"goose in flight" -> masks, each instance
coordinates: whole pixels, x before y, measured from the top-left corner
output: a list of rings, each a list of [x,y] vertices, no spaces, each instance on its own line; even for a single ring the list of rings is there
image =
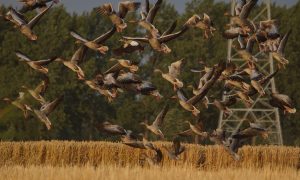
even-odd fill
[[[169,71],[168,73],[164,73],[159,69],[155,69],[154,72],[158,72],[161,73],[162,77],[166,80],[170,82],[173,86],[174,91],[183,87],[183,82],[178,79],[178,75],[179,76],[182,69],[183,63],[183,59],[181,59],[181,60],[174,62],[169,66],[168,67]]]
[[[151,125],[145,124],[147,123],[142,122],[139,124],[143,125],[149,130],[153,133],[157,135],[161,138],[164,139],[164,135],[161,130],[162,129],[160,129],[163,123],[163,121],[169,109],[169,107],[167,103],[158,115]]]
[[[47,74],[48,73],[48,69],[45,67],[43,66],[47,65],[52,62],[57,58],[55,57],[50,59],[40,60],[31,60],[28,56],[23,53],[19,51],[18,52],[17,50],[16,55],[19,59],[20,62],[25,62],[27,64],[33,69],[44,74]]]
[[[110,38],[112,37],[116,30],[116,27],[113,27],[107,32],[103,34],[97,38],[93,40],[88,40],[83,37],[77,33],[73,31],[70,32],[71,36],[72,36],[77,40],[76,43],[82,44],[90,49],[95,50],[93,51],[98,51],[102,54],[106,54],[109,48],[107,46],[101,45],[105,42]]]
[[[25,36],[30,40],[35,41],[39,38],[38,37],[33,31],[33,29],[40,20],[49,10],[53,5],[54,3],[51,4],[51,5],[38,14],[28,22],[27,21],[24,16],[23,16],[14,9],[12,8],[11,7],[8,13],[9,18],[8,16],[6,19],[9,19],[15,26],[15,27],[19,29],[21,33]]]
[[[18,0],[24,4],[20,10],[18,11],[21,13],[25,13],[29,11],[36,10],[34,9],[39,9],[39,11],[42,11],[46,9],[47,7],[47,3],[52,2],[57,4],[58,2],[59,4],[59,0]]]
[[[109,17],[111,21],[116,27],[117,32],[122,32],[127,26],[127,25],[124,20],[124,19],[129,11],[134,11],[138,9],[140,7],[141,3],[139,2],[128,1],[124,1],[119,3],[119,7],[118,12],[115,11],[111,3],[108,3],[104,4],[97,9],[98,13],[99,13],[102,15],[107,16]]]

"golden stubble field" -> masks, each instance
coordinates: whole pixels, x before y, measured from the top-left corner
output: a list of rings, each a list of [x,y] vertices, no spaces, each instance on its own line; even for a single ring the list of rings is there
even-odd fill
[[[286,179],[291,180],[299,180],[300,176],[300,173],[294,169],[288,168],[279,170],[267,168],[260,169],[248,168],[237,169],[229,168],[231,169],[207,170],[200,170],[194,167],[187,166],[183,167],[174,166],[168,167],[158,167],[144,168],[136,166],[132,168],[128,166],[124,167],[108,165],[102,165],[97,167],[91,166],[85,166],[81,167],[77,166],[58,167],[54,166],[34,166],[24,167],[20,166],[2,167],[0,169],[0,175],[1,179],[10,180],[50,180],[57,180],[61,179],[66,180],[91,180],[95,179],[102,180],[186,180],[197,180],[201,179],[216,180],[224,179],[225,180],[259,180],[263,179],[272,180],[282,180]]]
[[[0,142],[0,175],[1,179],[86,179],[131,179],[129,180],[139,179],[224,179],[300,179],[299,169],[300,167],[300,148],[293,147],[273,146],[246,146],[240,149],[239,153],[241,160],[237,162],[232,159],[230,155],[220,146],[204,146],[189,144],[185,144],[187,150],[183,153],[178,161],[173,161],[168,158],[165,151],[162,152],[165,155],[161,166],[154,167],[144,164],[140,161],[140,157],[144,153],[151,155],[153,152],[146,150],[135,149],[126,146],[120,143],[102,142],[50,141],[40,141],[36,142]],[[156,147],[161,147],[164,143],[171,147],[171,143],[165,142],[155,142]],[[199,158],[201,158],[201,163],[197,165]]]

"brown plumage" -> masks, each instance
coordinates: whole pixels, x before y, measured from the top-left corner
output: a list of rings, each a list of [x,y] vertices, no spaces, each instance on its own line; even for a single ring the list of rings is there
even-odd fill
[[[23,16],[14,9],[12,7],[7,14],[8,17],[5,18],[9,20],[13,23],[14,23],[15,27],[19,29],[21,33],[25,36],[30,40],[35,41],[39,38],[38,37],[33,31],[33,29],[35,26],[46,13],[53,5],[53,2],[51,5],[38,14],[28,22],[25,18],[24,16]]]
[[[43,66],[47,65],[52,62],[57,58],[55,57],[50,59],[40,60],[35,61],[30,59],[30,58],[21,52],[17,50],[16,55],[19,59],[19,61],[27,63],[31,68],[35,70],[44,74],[47,74],[48,73],[48,69],[45,67]]]
[[[160,129],[163,123],[163,121],[169,109],[169,108],[168,104],[166,104],[159,114],[157,116],[155,120],[151,125],[145,124],[147,123],[141,122],[140,124],[145,126],[145,127],[153,133],[157,135],[158,136],[163,139],[164,138],[164,134],[162,133],[161,129]]]
[[[119,3],[119,8],[117,13],[113,8],[111,3],[108,3],[104,4],[97,9],[98,13],[99,13],[102,15],[107,16],[109,17],[111,21],[116,27],[117,32],[122,32],[127,26],[127,25],[124,20],[124,19],[129,11],[133,11],[137,10],[140,6],[140,3],[138,2],[126,1]]]

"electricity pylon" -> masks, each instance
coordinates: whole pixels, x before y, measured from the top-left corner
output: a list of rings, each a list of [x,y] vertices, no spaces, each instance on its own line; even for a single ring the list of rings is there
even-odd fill
[[[261,124],[269,130],[269,137],[265,140],[260,140],[260,142],[254,141],[254,143],[266,144],[281,145],[283,144],[282,136],[279,113],[277,108],[272,107],[268,102],[268,98],[264,96],[257,95],[256,97],[251,97],[254,101],[253,105],[249,109],[241,103],[229,108],[233,112],[228,117],[224,118],[222,110],[219,117],[219,121],[218,128],[221,128],[232,134],[242,128],[248,121],[255,122]],[[274,72],[274,65],[272,56],[269,54],[258,52],[255,54],[253,54],[258,60],[257,66],[261,72],[266,74],[270,74]],[[271,19],[271,0],[264,0],[259,9],[252,20],[254,22]],[[232,46],[235,40],[228,40],[228,47],[227,60],[233,62],[241,68],[248,66],[245,60],[241,59]],[[275,82],[273,77],[272,80],[264,86],[265,91],[275,91]],[[235,0],[231,0],[231,11],[232,15],[234,14]],[[224,93],[222,99],[225,100],[226,96]]]

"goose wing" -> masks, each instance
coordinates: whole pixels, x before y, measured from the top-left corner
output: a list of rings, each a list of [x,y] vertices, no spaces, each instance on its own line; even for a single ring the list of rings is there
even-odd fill
[[[38,22],[47,12],[54,4],[53,2],[52,4],[37,15],[28,23],[29,28],[32,29]]]
[[[39,94],[43,95],[46,91],[48,87],[49,83],[49,79],[46,75],[45,78],[34,90],[37,94]]]
[[[169,105],[167,103],[162,110],[157,116],[154,122],[153,121],[153,125],[158,126],[156,127],[160,127],[161,126],[166,115],[169,109]]]
[[[177,20],[175,20],[168,29],[164,32],[163,32],[162,36],[164,36],[172,33],[175,29],[177,25]]]
[[[179,76],[180,74],[183,62],[183,59],[180,60],[173,63],[169,66],[168,65],[169,73],[170,75],[175,78]]]
[[[25,61],[29,62],[32,61],[28,56],[23,53],[19,51],[16,51],[16,56],[22,60]]]
[[[154,6],[150,9],[147,15],[146,21],[152,24],[153,24],[154,19],[163,1],[164,0],[157,0],[157,1]]]
[[[277,52],[281,54],[284,54],[284,50],[289,37],[292,31],[291,28],[284,36],[281,40],[278,48]]]
[[[224,70],[225,70],[226,66],[226,64],[222,61],[220,61],[214,73],[214,74],[211,79],[208,80],[200,90],[200,93],[197,95],[189,99],[187,102],[193,105],[197,104],[200,101],[204,98],[210,89],[215,83],[219,78]]]
[[[192,130],[190,129],[183,131],[177,134],[177,135],[182,136],[192,136],[194,134]]]
[[[84,43],[90,42],[88,40],[84,38],[80,35],[77,33],[73,31],[71,31],[70,34],[71,36],[80,41]]]
[[[97,12],[101,14],[102,15],[108,16],[115,13],[114,9],[113,8],[111,3],[106,3],[104,4],[98,8],[97,7]]]
[[[247,19],[250,13],[253,8],[257,3],[258,0],[248,0],[248,1],[243,7],[241,12],[239,16],[241,19]]]
[[[188,27],[183,27],[182,30],[179,31],[175,33],[166,35],[164,36],[159,37],[158,40],[158,41],[162,43],[166,43],[166,42],[170,41],[179,37],[188,30]]]
[[[85,57],[86,57],[86,53],[88,48],[86,46],[82,45],[79,49],[77,49],[75,53],[73,55],[71,59],[71,62],[74,64],[79,64],[84,61]]]
[[[141,4],[140,2],[124,1],[125,2],[120,2],[119,5],[118,16],[123,19],[124,17],[125,19],[125,17],[129,11],[133,11],[137,10],[140,6]]]
[[[173,145],[172,145],[176,156],[182,153],[185,149],[185,147],[183,146],[181,146],[180,138],[177,136],[173,139]]]
[[[123,39],[127,40],[131,40],[141,42],[148,43],[149,42],[148,38],[138,37],[131,37],[123,36]]]
[[[41,113],[42,112],[47,116],[55,110],[56,108],[61,102],[63,98],[63,95],[61,96],[58,98],[57,98],[51,102],[48,103],[44,105],[40,108]]]
[[[116,27],[114,25],[114,27],[109,30],[109,31],[95,39],[94,42],[99,43],[103,43],[110,38],[111,38],[116,31]]]
[[[33,61],[35,64],[42,66],[47,65],[55,60],[57,57],[52,57],[54,58],[51,58],[43,60]]]

